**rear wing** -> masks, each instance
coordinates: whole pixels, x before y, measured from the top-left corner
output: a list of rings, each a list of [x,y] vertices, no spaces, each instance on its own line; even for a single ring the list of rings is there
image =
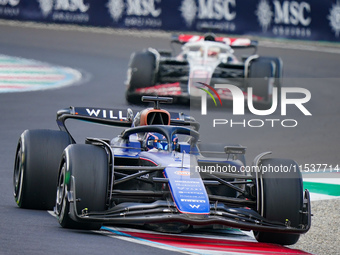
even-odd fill
[[[251,40],[247,38],[240,38],[220,37],[214,37],[210,35],[209,34],[209,39],[208,36],[204,36],[185,34],[181,34],[179,35],[173,35],[172,38],[171,42],[174,43],[184,44],[188,42],[195,42],[207,40],[208,41],[214,41],[223,43],[233,48],[257,48],[258,44],[258,42],[254,40]]]
[[[65,126],[65,121],[68,119],[76,119],[83,120],[99,124],[114,126],[123,127],[131,127],[132,121],[128,119],[126,114],[127,110],[119,109],[96,108],[88,107],[69,107],[71,108],[62,109],[57,112],[57,124],[62,131]]]
[[[77,119],[99,124],[112,126],[119,127],[131,127],[132,125],[134,115],[131,109],[114,109],[104,108],[82,107],[72,107],[64,109],[59,110],[57,113],[57,119],[56,119],[59,129],[68,133],[71,135],[67,129],[65,122],[68,119]],[[188,115],[181,113],[174,112],[170,112],[170,125],[179,126],[192,126],[197,132],[200,125],[195,119]]]

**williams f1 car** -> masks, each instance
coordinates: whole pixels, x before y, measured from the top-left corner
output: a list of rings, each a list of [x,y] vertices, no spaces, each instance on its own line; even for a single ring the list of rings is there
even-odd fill
[[[281,81],[283,65],[281,59],[276,57],[265,57],[257,55],[257,41],[244,38],[238,38],[218,37],[211,33],[204,36],[190,35],[181,34],[172,38],[171,43],[180,43],[182,48],[180,54],[175,55],[174,51],[157,50],[150,48],[132,54],[128,68],[126,84],[126,98],[129,103],[139,103],[142,95],[168,96],[172,97],[180,103],[184,103],[201,96],[202,91],[199,89],[202,84],[206,84],[213,87],[217,84],[229,84],[237,86],[243,91],[244,95],[250,94],[247,88],[252,88],[252,92],[251,96],[253,101],[260,105],[271,106],[274,87],[279,91],[281,87]],[[244,56],[239,60],[234,53],[234,49],[246,49],[251,48],[255,49],[254,53]],[[217,91],[219,97],[225,100],[231,100],[232,96],[230,90],[218,88]],[[212,90],[215,88],[211,88],[207,90]]]
[[[252,167],[257,171],[244,171],[247,167],[244,155],[246,148],[238,145],[227,145],[220,147],[214,144],[200,144],[199,139],[199,124],[194,118],[182,113],[169,112],[159,107],[159,103],[170,102],[173,98],[151,97],[143,97],[144,101],[154,102],[154,108],[147,108],[135,114],[130,108],[124,115],[123,110],[79,107],[72,107],[57,111],[57,123],[60,130],[27,130],[22,133],[17,146],[13,179],[15,201],[20,208],[54,210],[60,224],[63,228],[80,229],[99,229],[104,224],[123,224],[142,225],[157,231],[168,232],[181,232],[189,228],[210,227],[229,227],[253,231],[258,241],[289,245],[297,242],[301,234],[309,230],[311,222],[310,200],[308,190],[303,190],[301,173],[295,161],[286,159],[268,158],[268,152],[262,153],[255,158]],[[79,120],[116,127],[125,127],[119,136],[107,139],[87,137],[84,143],[76,143],[65,124],[68,119]],[[271,169],[286,169],[286,171],[267,171]]]

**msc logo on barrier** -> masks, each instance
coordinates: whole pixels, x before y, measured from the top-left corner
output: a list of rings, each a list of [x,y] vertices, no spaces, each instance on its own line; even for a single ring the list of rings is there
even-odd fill
[[[328,17],[329,21],[330,21],[330,25],[332,29],[335,33],[335,36],[338,37],[339,37],[340,29],[340,3],[338,0],[337,3],[333,5],[331,9],[330,8],[330,13]]]
[[[0,15],[8,17],[15,17],[20,15],[20,10],[18,6],[20,4],[20,0],[1,0],[0,3]]]
[[[124,14],[127,16],[123,21],[124,25],[128,27],[130,26],[145,27],[143,26],[150,27],[162,27],[162,20],[158,18],[162,12],[161,8],[157,5],[161,3],[161,0],[109,0],[107,7],[112,18],[115,22],[119,22],[122,18]]]
[[[273,12],[272,7],[267,0],[261,0],[258,5],[255,14],[257,15],[259,23],[262,28],[263,32],[266,32],[273,22],[274,24],[272,30],[274,34],[295,36],[299,37],[302,36],[304,37],[312,35],[309,26],[312,20],[310,16],[311,16],[311,7],[310,3],[302,1],[283,1],[283,2],[276,0],[272,1],[273,7]]]
[[[72,23],[88,23],[90,19],[88,12],[90,8],[90,3],[83,3],[87,0],[48,0],[50,1],[44,0],[38,0],[41,11],[44,17],[46,18],[51,15],[52,21],[60,21]]]
[[[40,5],[40,7],[44,15],[45,16],[49,15],[53,10],[56,11],[68,11],[72,12],[79,11],[83,13],[88,11],[89,7],[90,7],[89,4],[85,4],[83,0],[52,0],[48,1],[44,0],[38,0]]]
[[[198,0],[197,5],[195,0],[183,0],[180,7],[181,14],[185,21],[186,25],[190,28],[194,23],[196,19],[201,22],[197,22],[197,27],[201,27],[205,25],[217,27],[221,30],[235,30],[235,23],[227,23],[234,20],[237,16],[236,9],[236,0]]]
[[[16,6],[20,3],[20,0],[1,0],[0,3],[0,5],[5,6],[5,5]]]

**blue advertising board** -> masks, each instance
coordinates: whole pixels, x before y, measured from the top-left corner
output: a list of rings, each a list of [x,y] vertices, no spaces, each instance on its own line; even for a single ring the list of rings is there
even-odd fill
[[[226,34],[263,36],[268,37],[340,42],[340,0],[248,0],[121,0],[0,0],[0,18],[5,19],[51,23],[58,23],[130,29],[152,29],[170,31],[193,32],[202,32],[211,31]]]

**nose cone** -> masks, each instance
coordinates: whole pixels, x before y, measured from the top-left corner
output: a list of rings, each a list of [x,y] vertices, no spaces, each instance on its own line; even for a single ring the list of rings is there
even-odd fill
[[[169,187],[176,206],[178,210],[182,213],[195,214],[210,214],[210,208],[209,199],[204,185],[199,173],[189,168],[182,168],[168,167],[163,171],[165,171],[165,175],[169,180]]]

